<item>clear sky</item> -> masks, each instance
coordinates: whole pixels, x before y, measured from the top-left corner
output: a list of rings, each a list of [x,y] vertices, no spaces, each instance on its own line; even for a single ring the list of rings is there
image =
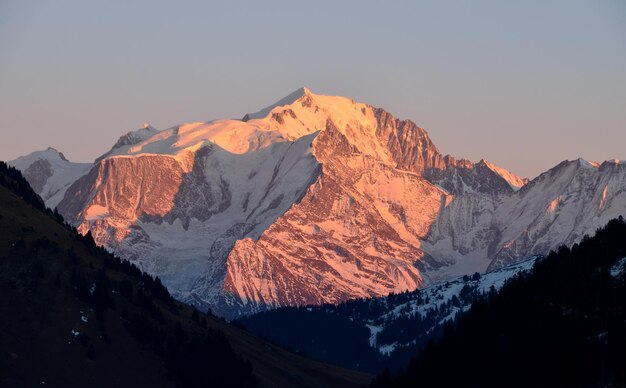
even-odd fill
[[[259,110],[304,85],[319,94],[341,95],[382,107],[400,118],[407,118],[426,128],[440,151],[476,161],[485,158],[523,176],[532,177],[565,159],[581,157],[591,160],[626,159],[626,1],[574,1],[254,1],[56,1],[0,0],[0,159],[7,160],[52,145],[74,161],[90,161],[109,149],[121,134],[140,127],[145,120],[161,130],[183,122],[242,117],[244,113]]]

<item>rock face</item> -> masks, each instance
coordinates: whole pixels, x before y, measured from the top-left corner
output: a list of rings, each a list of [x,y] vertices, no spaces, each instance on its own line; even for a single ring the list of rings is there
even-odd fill
[[[322,164],[321,174],[299,202],[295,204],[263,233],[258,240],[247,238],[237,242],[228,257],[224,290],[246,302],[274,305],[316,304],[324,302],[336,303],[349,298],[382,295],[417,288],[425,283],[421,272],[438,267],[438,263],[427,256],[420,248],[419,236],[425,235],[431,222],[435,219],[443,192],[416,174],[398,170],[359,152],[330,124],[313,142],[314,155]]]
[[[477,163],[442,155],[422,128],[407,120],[399,120],[383,110],[345,98],[317,95],[303,88],[263,110],[246,115],[243,120],[223,120],[184,124],[160,132],[149,126],[122,136],[112,149],[64,183],[63,195],[57,194],[58,210],[83,232],[90,230],[97,242],[161,278],[177,298],[230,317],[278,306],[341,301],[357,297],[380,296],[424,286],[437,280],[499,267],[577,240],[626,210],[626,165],[611,161],[598,166],[581,161],[565,162],[530,182],[484,160]],[[53,168],[33,158],[18,163],[38,192],[45,193],[46,185],[56,181]]]

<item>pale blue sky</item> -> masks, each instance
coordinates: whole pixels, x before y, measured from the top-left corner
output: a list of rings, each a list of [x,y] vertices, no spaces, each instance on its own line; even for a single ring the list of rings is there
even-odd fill
[[[108,150],[120,135],[148,121],[161,130],[182,122],[242,116],[274,102],[303,85],[316,93],[342,95],[385,108],[398,117],[411,119],[426,129],[441,152],[478,161],[482,157],[529,178],[563,160],[583,157],[591,160],[626,159],[626,1],[435,1],[431,2],[403,1],[225,1],[0,1],[0,159],[8,160],[37,149],[55,146],[73,161],[89,161]]]

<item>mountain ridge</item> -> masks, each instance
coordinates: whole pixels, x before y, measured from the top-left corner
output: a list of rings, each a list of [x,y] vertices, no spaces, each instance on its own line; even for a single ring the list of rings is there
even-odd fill
[[[90,230],[98,243],[138,264],[144,270],[159,275],[177,298],[231,317],[278,306],[308,303],[331,303],[357,297],[376,296],[412,289],[447,278],[498,268],[555,246],[559,237],[571,242],[602,219],[623,211],[623,164],[603,162],[596,173],[579,174],[586,191],[563,185],[556,188],[575,197],[566,206],[579,207],[604,179],[616,187],[605,192],[607,209],[574,223],[575,233],[570,237],[552,229],[552,218],[571,217],[567,209],[552,213],[546,210],[559,194],[537,178],[528,181],[484,160],[475,163],[440,153],[425,131],[410,120],[399,120],[384,110],[343,97],[316,95],[303,87],[277,103],[242,120],[220,120],[183,124],[161,131],[143,130],[145,137],[127,134],[85,174],[69,186],[58,206],[60,212],[84,233]],[[521,206],[533,210],[510,229],[506,224],[506,216]],[[541,233],[556,236],[535,245]],[[565,168],[554,175],[573,173]]]

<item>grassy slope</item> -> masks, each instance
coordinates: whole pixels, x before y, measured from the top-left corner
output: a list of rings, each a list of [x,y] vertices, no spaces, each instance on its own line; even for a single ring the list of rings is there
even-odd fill
[[[114,296],[116,308],[105,311],[104,326],[112,341],[109,345],[101,338],[102,330],[86,303],[76,298],[69,284],[68,267],[78,265],[82,270],[94,272],[101,268],[103,258],[75,239],[73,233],[56,222],[52,218],[29,205],[4,187],[0,187],[0,386],[33,386],[45,381],[48,386],[59,386],[69,383],[80,386],[172,386],[164,377],[163,359],[145,350],[124,328],[119,313],[124,309],[131,313],[138,308],[119,295]],[[268,343],[238,328],[200,313],[200,319],[205,318],[209,328],[221,330],[229,340],[233,349],[252,363],[253,371],[261,386],[302,387],[357,387],[367,385],[371,379],[370,375],[336,367],[306,359]],[[178,304],[181,314],[171,314],[160,302],[156,301],[168,324],[180,322],[186,332],[200,334],[204,329],[191,319],[192,310],[189,306]],[[42,235],[58,244],[58,249],[34,249],[34,244]],[[128,278],[138,288],[137,280],[120,272],[107,269],[107,276],[113,280]],[[90,337],[83,346],[71,333],[73,329]],[[66,252],[74,248],[79,263],[71,263]],[[96,355],[95,361],[86,356],[89,345],[93,345]],[[22,237],[26,243],[24,249],[14,245]]]

